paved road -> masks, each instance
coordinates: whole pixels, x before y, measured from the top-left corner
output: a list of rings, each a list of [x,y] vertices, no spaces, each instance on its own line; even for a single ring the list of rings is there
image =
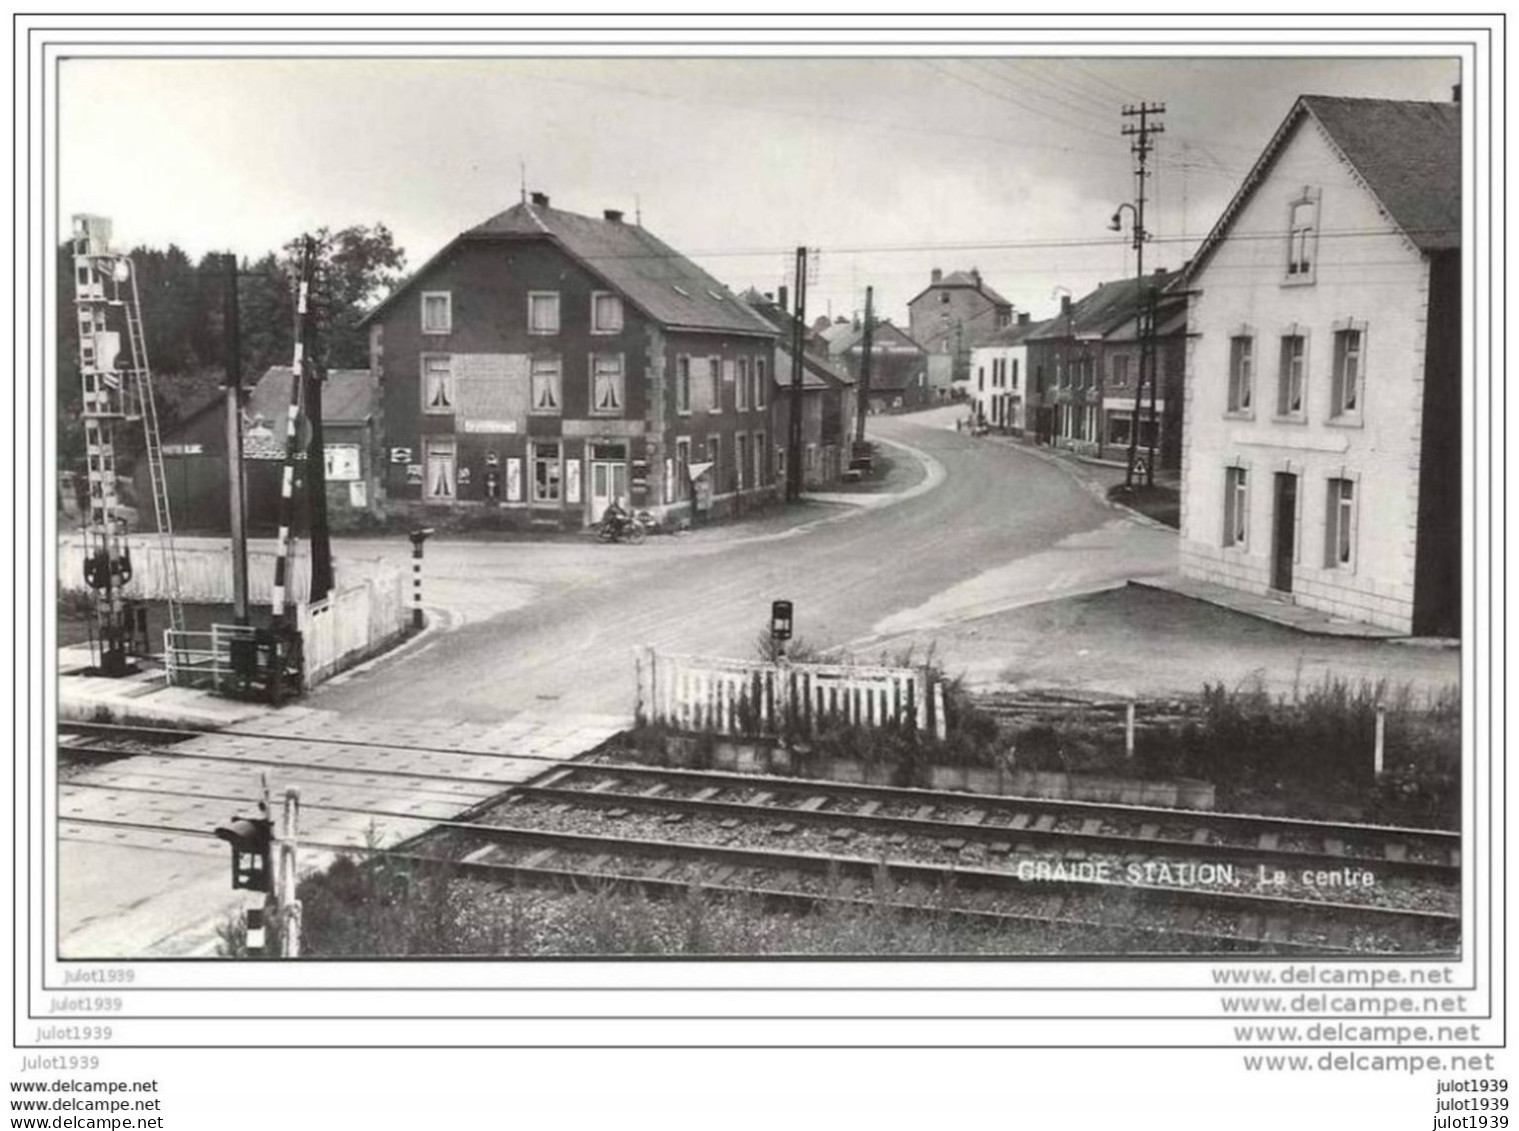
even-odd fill
[[[554,704],[573,711],[630,711],[633,693],[632,648],[645,642],[669,651],[748,657],[776,597],[795,601],[798,635],[820,646],[855,645],[868,656],[891,648],[893,639],[1009,608],[1092,589],[1172,568],[1175,535],[1135,524],[1095,497],[1062,466],[1024,450],[955,433],[948,412],[871,420],[875,436],[907,445],[931,466],[928,479],[892,505],[849,509],[821,507],[816,521],[730,525],[687,536],[652,539],[642,547],[571,543],[434,542],[427,547],[427,600],[440,606],[442,630],[401,655],[321,689],[309,701],[313,707],[380,718],[446,718],[488,722],[511,711]],[[404,555],[402,549],[368,542],[340,548],[340,552]]]

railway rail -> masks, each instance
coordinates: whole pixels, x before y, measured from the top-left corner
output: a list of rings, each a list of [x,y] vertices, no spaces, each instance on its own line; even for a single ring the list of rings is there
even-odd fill
[[[493,884],[597,885],[663,894],[694,889],[788,906],[869,905],[1061,932],[1099,931],[1131,942],[1136,952],[1453,954],[1459,946],[1459,836],[1449,832],[1063,800],[1020,798],[541,757],[546,773],[450,820],[355,807],[305,806],[414,822],[418,834],[384,854],[391,860],[447,859],[462,877]],[[1414,893],[1401,903],[1182,883],[1116,882],[1092,877],[1098,863],[1118,867],[1159,861],[1312,869],[1374,868]],[[92,734],[160,743],[202,733],[171,728],[102,728],[88,723],[69,739],[88,750]],[[159,822],[64,821],[209,836],[209,830],[175,828]],[[158,745],[150,752],[174,758],[216,755]],[[419,786],[457,778],[405,771]],[[304,763],[270,758],[269,767],[299,774]],[[303,846],[339,852],[369,850],[303,840]],[[161,789],[134,792],[184,797],[168,779]],[[342,743],[301,736],[290,741]]]

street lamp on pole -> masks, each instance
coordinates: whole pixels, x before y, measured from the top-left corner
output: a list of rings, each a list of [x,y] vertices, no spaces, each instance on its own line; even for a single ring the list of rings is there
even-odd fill
[[[1126,473],[1126,486],[1133,487],[1138,456],[1138,441],[1149,350],[1150,327],[1146,324],[1145,301],[1144,244],[1151,238],[1144,226],[1144,199],[1142,193],[1137,204],[1124,202],[1115,209],[1108,226],[1111,231],[1121,231],[1123,214],[1126,209],[1130,214],[1133,245],[1136,255],[1135,321],[1136,335],[1139,345],[1139,362],[1136,382],[1135,405],[1130,431],[1130,439]]]

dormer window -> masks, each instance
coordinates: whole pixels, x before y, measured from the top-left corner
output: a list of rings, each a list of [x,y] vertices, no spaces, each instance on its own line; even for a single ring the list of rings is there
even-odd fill
[[[1286,282],[1313,282],[1316,263],[1316,255],[1319,225],[1319,194],[1317,190],[1305,188],[1304,193],[1289,205],[1289,233],[1287,253]]]

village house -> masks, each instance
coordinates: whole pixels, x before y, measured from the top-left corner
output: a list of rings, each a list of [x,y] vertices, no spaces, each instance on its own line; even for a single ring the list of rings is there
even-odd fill
[[[847,450],[852,439],[857,412],[855,380],[828,356],[821,326],[815,326],[804,335],[801,405],[801,449],[804,489],[818,489],[839,483],[848,465]],[[778,299],[750,290],[741,297],[775,329],[778,335],[774,361],[770,439],[774,452],[776,493],[784,491],[790,436],[791,414],[796,403],[793,343],[794,318],[784,310],[785,290]]]
[[[1131,278],[1103,283],[1076,302],[1063,295],[1061,313],[1032,329],[1025,338],[1033,380],[1030,402],[1038,440],[1094,458],[1124,460],[1128,457],[1139,370],[1139,343],[1136,328],[1137,305],[1153,291],[1156,297],[1155,359],[1159,381],[1155,391],[1154,415],[1162,425],[1156,455],[1162,467],[1179,465],[1182,384],[1185,371],[1185,297],[1166,290],[1178,276],[1159,269],[1142,280]],[[1151,396],[1147,385],[1140,417],[1139,446],[1147,452],[1151,437]]]
[[[968,395],[977,424],[1001,432],[1023,435],[1026,425],[1026,401],[1029,376],[1027,339],[1039,325],[1031,322],[1029,313],[1019,313],[1016,322],[993,335],[987,343],[972,349]]]
[[[930,384],[928,373],[928,355],[921,345],[899,327],[884,319],[876,322],[872,328],[871,367],[867,402],[870,413],[905,411],[928,407],[942,398]],[[829,352],[835,363],[841,366],[856,383],[861,380],[863,353],[863,324],[850,323],[842,327],[836,326],[827,334]]]
[[[1336,615],[1415,634],[1458,635],[1461,605],[1461,117],[1459,104],[1303,96],[1295,104],[1194,258],[1189,276],[1191,352],[1184,438],[1181,567],[1186,576],[1289,600]]]
[[[929,381],[935,400],[947,399],[953,381],[967,381],[970,365],[970,351],[1012,323],[1012,305],[985,282],[978,269],[974,267],[967,271],[955,271],[945,275],[939,267],[932,270],[930,284],[909,302],[909,336],[927,352]]]
[[[323,437],[328,518],[335,530],[363,524],[374,512],[382,462],[378,446],[376,387],[369,370],[338,369],[327,372],[322,383]],[[184,531],[224,534],[230,530],[225,401],[217,394],[162,437],[162,448],[166,490],[176,527]],[[275,365],[244,393],[242,418],[245,495],[249,530],[269,533],[278,525],[288,409],[291,397],[291,368]],[[133,478],[137,499],[152,499],[146,459],[140,461]]]
[[[382,485],[389,509],[494,508],[521,525],[574,528],[597,522],[612,501],[678,522],[701,508],[717,515],[739,511],[746,501],[774,493],[770,411],[775,330],[702,268],[614,209],[594,218],[551,207],[548,195],[537,194],[458,236],[367,315],[388,460]]]

